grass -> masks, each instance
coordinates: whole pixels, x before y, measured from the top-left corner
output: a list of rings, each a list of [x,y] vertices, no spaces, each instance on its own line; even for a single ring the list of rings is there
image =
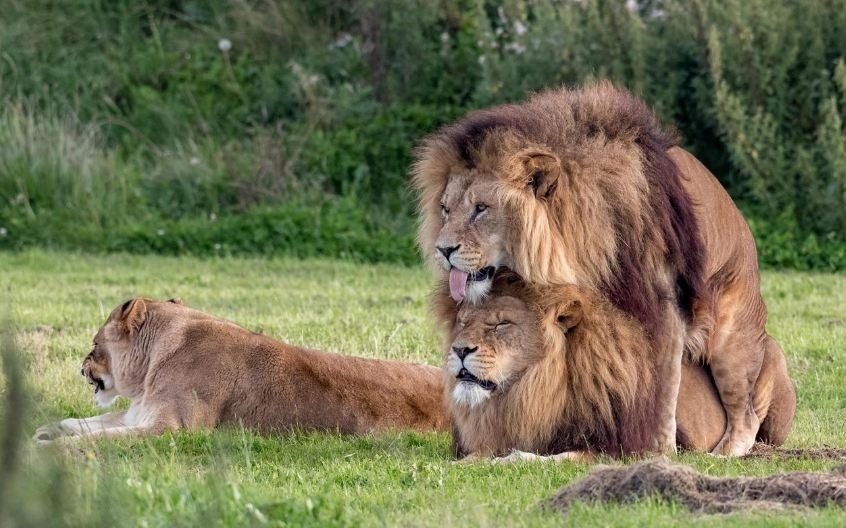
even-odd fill
[[[745,526],[844,525],[846,513],[834,508],[811,512],[747,513],[694,518],[676,506],[649,501],[631,506],[580,506],[564,516],[537,508],[537,503],[590,469],[587,465],[457,465],[450,459],[448,435],[399,433],[356,438],[317,434],[260,437],[244,430],[168,434],[161,438],[105,442],[65,453],[25,443],[12,474],[0,480],[0,524],[5,526],[49,524],[88,526],[209,526],[510,525],[533,526],[571,525],[660,526],[686,523]],[[65,417],[95,414],[89,388],[77,372],[95,331],[112,308],[130,296],[182,297],[186,303],[295,344],[360,355],[439,363],[438,340],[427,312],[428,275],[423,269],[389,265],[357,265],[341,261],[225,258],[209,259],[114,255],[99,256],[29,251],[20,253],[0,253],[0,320],[11,319],[17,346],[25,355],[31,410],[23,420],[27,435],[43,423]],[[784,345],[800,399],[789,447],[845,446],[842,381],[846,375],[846,314],[846,276],[768,271],[763,278],[764,295],[770,309],[770,331]],[[678,459],[712,475],[763,475],[786,470],[826,470],[835,464],[827,461],[741,461],[683,453]]]

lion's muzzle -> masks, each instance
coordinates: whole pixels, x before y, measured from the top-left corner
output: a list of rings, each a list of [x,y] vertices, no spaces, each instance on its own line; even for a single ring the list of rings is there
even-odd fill
[[[463,366],[455,378],[463,382],[473,383],[484,389],[488,391],[492,391],[496,389],[497,385],[493,381],[480,379],[474,375],[468,370],[465,368]]]

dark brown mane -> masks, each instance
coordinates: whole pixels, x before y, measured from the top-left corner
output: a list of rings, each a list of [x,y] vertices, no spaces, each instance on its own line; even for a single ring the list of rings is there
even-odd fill
[[[647,352],[648,342],[642,325],[607,302],[581,288],[581,301],[584,306],[584,320],[567,333],[567,347],[570,366],[566,389],[571,392],[570,401],[588,401],[583,398],[589,391],[573,389],[585,386],[591,376],[586,375],[587,363],[596,366],[606,363],[608,354],[614,355],[616,347],[626,347],[621,352],[638,360],[629,362],[627,375],[635,378],[638,383],[637,401],[624,401],[609,392],[609,397],[613,418],[610,422],[586,420],[584,416],[574,416],[562,422],[552,438],[545,454],[553,454],[566,451],[585,450],[617,457],[650,452],[656,449],[654,432],[660,421],[657,389],[658,375],[656,367],[651,361],[655,357]],[[550,300],[555,298],[555,288],[537,290],[534,304],[544,311],[549,311]],[[600,417],[600,409],[596,408],[593,414]]]

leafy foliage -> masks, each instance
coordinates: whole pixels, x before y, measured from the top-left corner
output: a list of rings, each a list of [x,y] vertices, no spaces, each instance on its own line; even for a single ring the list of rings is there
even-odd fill
[[[606,77],[639,93],[682,132],[685,145],[713,170],[751,219],[759,240],[764,265],[845,269],[842,246],[846,243],[846,65],[846,1],[666,0],[559,2],[552,0],[357,0],[350,2],[283,0],[170,0],[53,2],[9,0],[0,11],[0,104],[0,247],[53,246],[203,253],[206,241],[227,233],[185,235],[181,244],[152,243],[161,224],[188,233],[211,215],[234,226],[260,223],[269,214],[315,207],[351,215],[316,239],[305,226],[288,241],[242,236],[222,241],[240,252],[353,255],[411,261],[410,252],[378,249],[375,244],[404,244],[413,237],[414,212],[405,181],[413,147],[421,137],[471,109],[523,99],[528,91]],[[384,236],[371,236],[377,222]]]

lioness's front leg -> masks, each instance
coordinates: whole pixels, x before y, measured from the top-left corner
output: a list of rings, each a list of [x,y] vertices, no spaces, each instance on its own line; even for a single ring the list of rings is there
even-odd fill
[[[95,432],[125,426],[126,411],[118,411],[87,418],[70,418],[57,422],[45,425],[37,429],[33,437],[35,441],[42,444],[51,442],[61,437],[90,435]]]

